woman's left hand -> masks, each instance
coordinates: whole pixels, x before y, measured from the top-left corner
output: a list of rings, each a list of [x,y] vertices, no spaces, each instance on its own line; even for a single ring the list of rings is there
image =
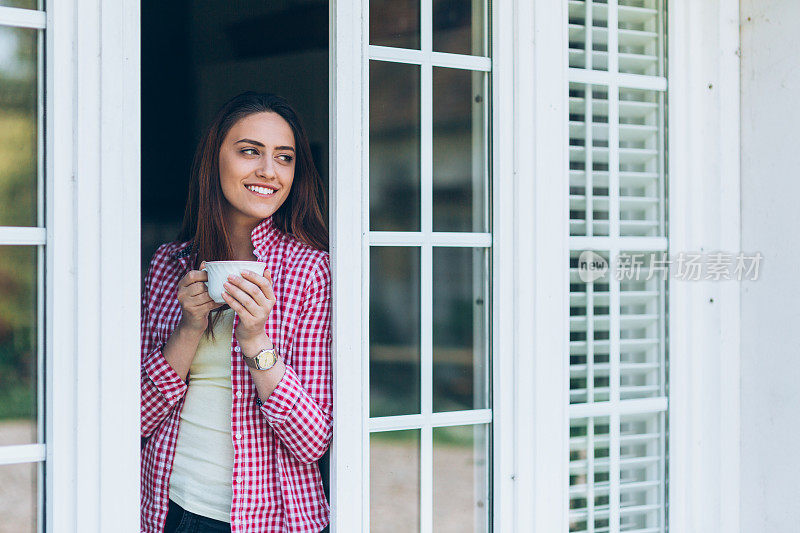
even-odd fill
[[[265,271],[265,277],[248,270],[244,270],[241,277],[233,275],[228,276],[228,281],[223,284],[224,288],[222,295],[227,304],[239,315],[239,323],[236,330],[237,339],[241,345],[257,342],[266,336],[266,321],[276,301],[272,286],[272,280],[270,271]]]

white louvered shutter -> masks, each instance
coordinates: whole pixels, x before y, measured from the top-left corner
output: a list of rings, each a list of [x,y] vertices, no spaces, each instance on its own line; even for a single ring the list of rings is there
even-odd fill
[[[666,318],[667,277],[662,269],[668,249],[666,210],[666,21],[665,0],[569,1],[569,68],[570,342],[570,496],[569,532],[667,532],[667,371]],[[587,283],[579,277],[579,256],[588,249],[610,263],[610,271],[602,278]],[[633,259],[639,270],[628,274],[616,275],[619,258]]]

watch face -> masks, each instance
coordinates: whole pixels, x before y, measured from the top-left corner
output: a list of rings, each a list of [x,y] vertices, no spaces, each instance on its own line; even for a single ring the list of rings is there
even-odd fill
[[[275,363],[276,357],[274,350],[265,350],[256,355],[256,360],[259,367],[263,369],[271,367]]]

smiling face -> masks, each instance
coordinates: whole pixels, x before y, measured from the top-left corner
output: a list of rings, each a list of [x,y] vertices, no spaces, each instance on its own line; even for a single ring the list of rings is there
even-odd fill
[[[275,213],[288,197],[293,180],[295,168],[295,138],[290,126],[278,113],[262,112],[249,115],[241,119],[232,126],[221,143],[219,158],[219,172],[222,191],[228,205],[226,215],[231,222],[254,225]]]

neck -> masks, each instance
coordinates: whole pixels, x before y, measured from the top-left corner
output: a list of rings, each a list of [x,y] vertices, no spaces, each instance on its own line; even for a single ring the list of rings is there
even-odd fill
[[[260,221],[246,220],[241,219],[234,216],[228,219],[228,228],[234,255],[233,260],[246,260],[251,261],[257,259],[254,253],[254,247],[251,240],[251,232],[257,226]]]

